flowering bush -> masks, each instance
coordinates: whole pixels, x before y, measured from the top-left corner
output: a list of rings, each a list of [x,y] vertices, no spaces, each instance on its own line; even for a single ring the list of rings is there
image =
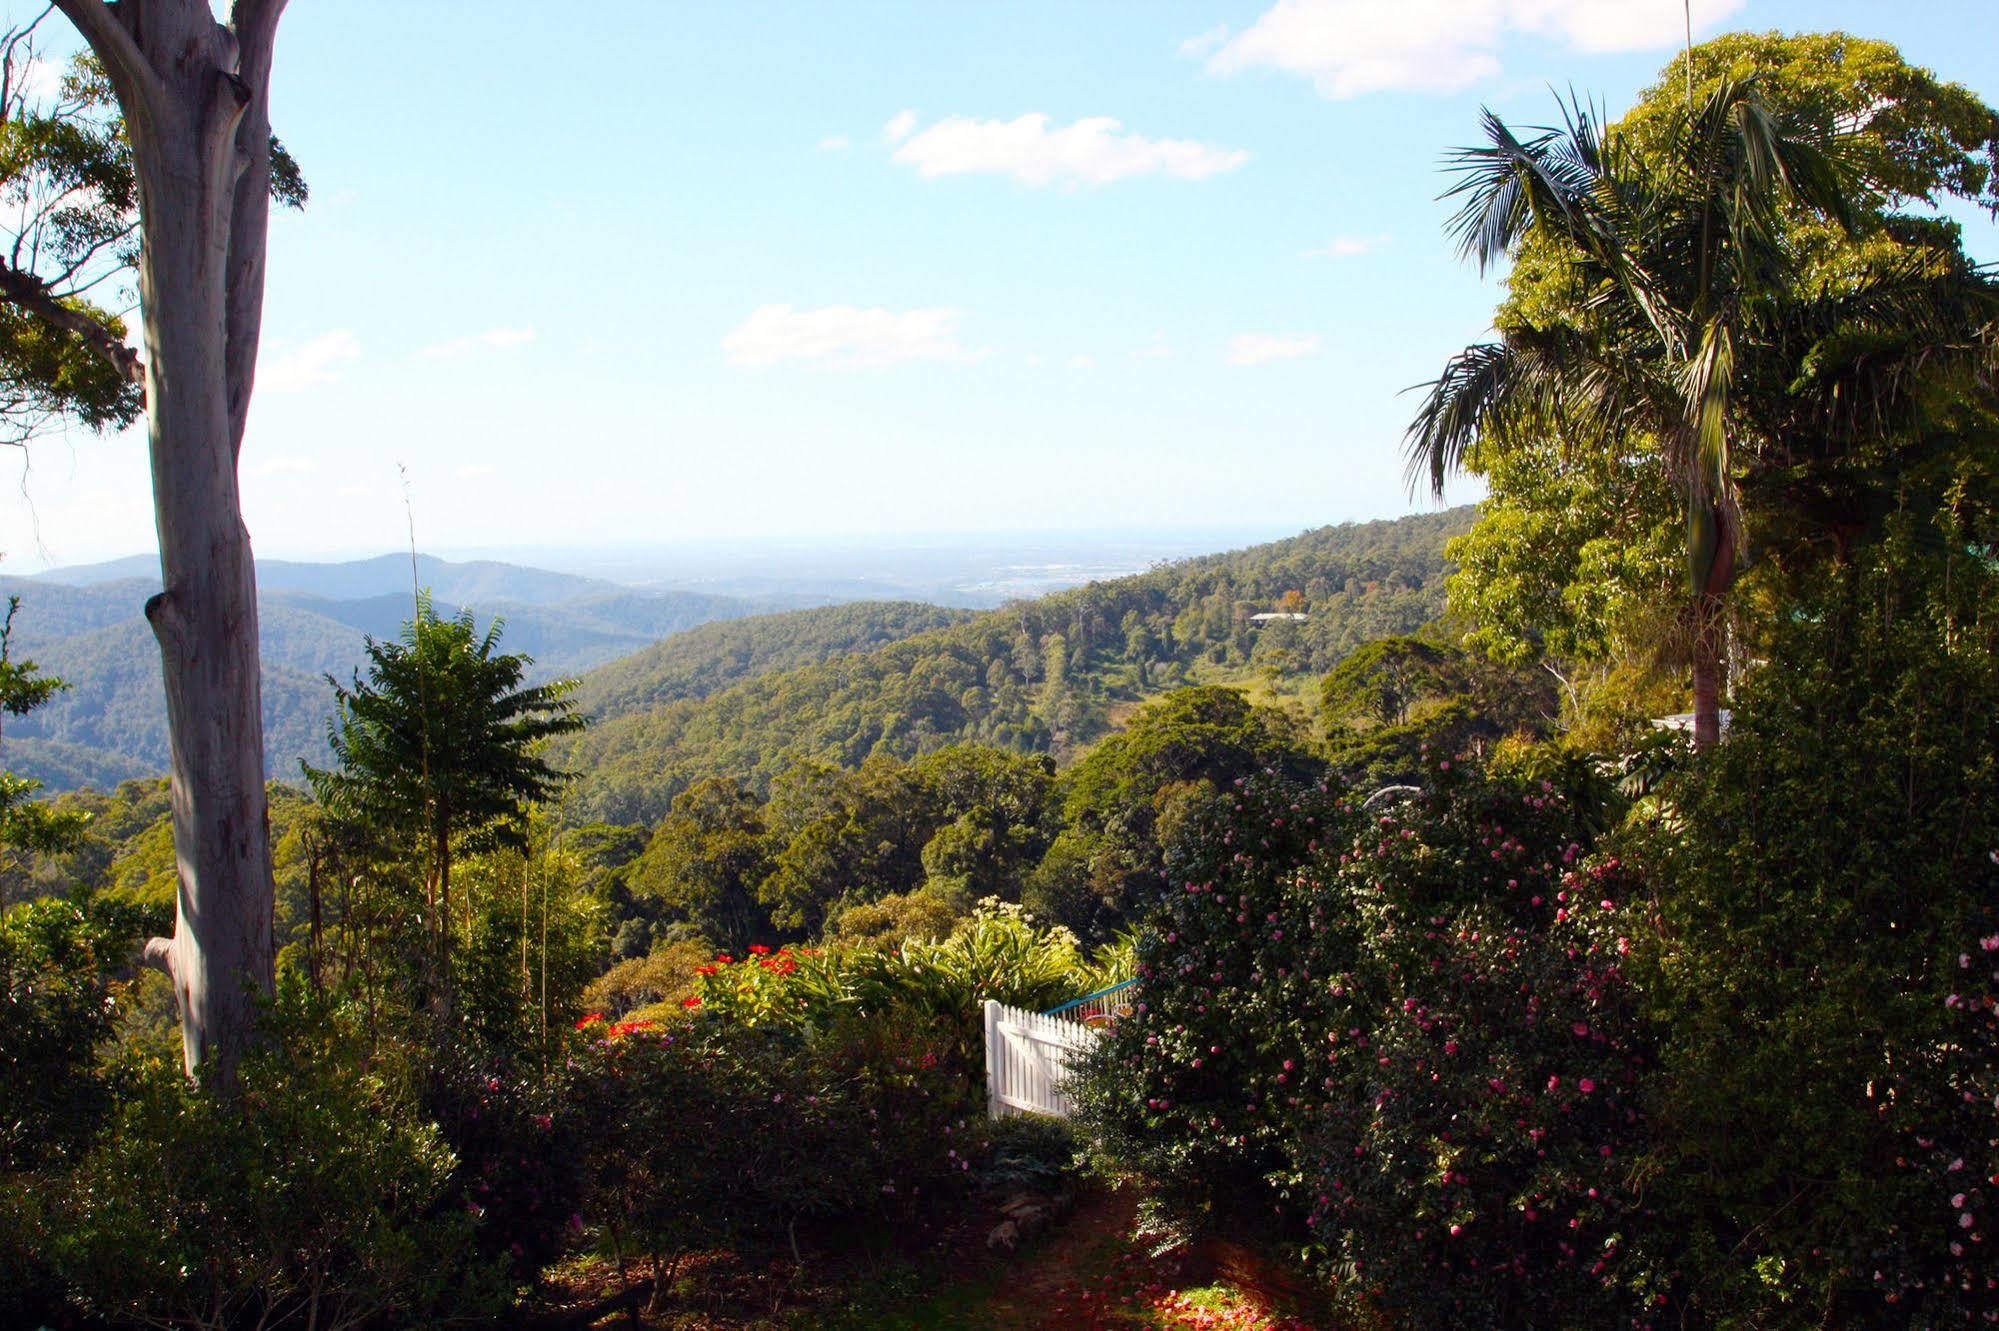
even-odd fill
[[[1141,946],[1144,999],[1093,1058],[1081,1089],[1087,1120],[1114,1162],[1147,1174],[1192,1217],[1240,1223],[1254,1215],[1324,1263],[1349,1307],[1408,1325],[1605,1325],[1634,1320],[1652,1291],[1627,1250],[1639,1209],[1630,1171],[1646,1130],[1641,1094],[1651,1052],[1624,969],[1633,919],[1622,865],[1588,858],[1595,797],[1578,802],[1550,781],[1432,762],[1427,795],[1376,811],[1269,777],[1248,780],[1200,816],[1173,858],[1180,881]]]
[[[429,1052],[423,1075],[425,1113],[434,1120],[457,1161],[442,1203],[477,1220],[474,1235],[479,1252],[504,1264],[521,1283],[530,1282],[560,1251],[570,1237],[570,1219],[580,1206],[584,1154],[590,1149],[579,1133],[580,1109],[558,1077],[542,1077],[515,1061],[478,1058],[462,1045]]]
[[[752,945],[742,957],[719,952],[710,963],[695,967],[695,991],[680,1001],[684,1009],[697,1012],[705,1019],[749,1026],[780,1025],[802,1030],[831,1022],[848,999],[838,958],[813,949]]]
[[[725,952],[697,970],[698,989],[682,1003],[704,1021],[747,1026],[782,1026],[804,1034],[825,1030],[859,1016],[912,1023],[941,1044],[940,1057],[968,1087],[981,1083],[984,1069],[981,1005],[988,998],[1031,1009],[1047,1008],[1090,991],[1105,972],[1129,965],[1128,945],[1113,942],[1091,964],[1069,929],[1042,924],[1018,905],[987,899],[942,942],[908,939],[895,948],[799,949],[753,945],[741,958]]]

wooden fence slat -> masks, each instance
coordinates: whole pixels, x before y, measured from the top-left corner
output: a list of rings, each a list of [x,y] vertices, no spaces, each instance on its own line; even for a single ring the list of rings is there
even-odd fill
[[[1034,1112],[1069,1118],[1074,1108],[1063,1087],[1072,1054],[1093,1047],[1103,1032],[1074,1020],[1021,1010],[989,999],[984,1006],[989,1112],[995,1118],[1014,1112]]]

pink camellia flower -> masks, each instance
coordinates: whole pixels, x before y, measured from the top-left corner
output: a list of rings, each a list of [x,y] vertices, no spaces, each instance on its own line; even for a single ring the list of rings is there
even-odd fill
[[[1547,1089],[1551,1092],[1559,1088],[1561,1080],[1558,1075],[1554,1075],[1549,1078],[1547,1085]]]
[[[1580,1080],[1578,1084],[1581,1091],[1585,1094],[1592,1094],[1596,1087],[1593,1079],[1586,1077]]]

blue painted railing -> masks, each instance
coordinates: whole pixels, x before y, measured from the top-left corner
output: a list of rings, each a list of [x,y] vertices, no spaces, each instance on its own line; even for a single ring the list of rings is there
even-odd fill
[[[1042,1016],[1058,1016],[1076,1014],[1071,1017],[1078,1020],[1085,1016],[1100,1014],[1106,1012],[1110,1005],[1099,1002],[1137,984],[1137,976],[1116,984],[1096,991],[1042,1012]]]

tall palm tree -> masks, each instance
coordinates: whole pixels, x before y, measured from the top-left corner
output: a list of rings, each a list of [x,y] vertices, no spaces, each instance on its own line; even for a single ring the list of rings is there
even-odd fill
[[[1452,226],[1463,254],[1486,266],[1530,253],[1564,267],[1570,297],[1557,312],[1508,308],[1499,318],[1501,338],[1458,352],[1433,384],[1406,437],[1412,477],[1426,475],[1437,492],[1471,452],[1553,438],[1570,450],[1618,452],[1656,445],[1686,507],[1696,745],[1719,739],[1724,614],[1745,547],[1739,480],[1759,455],[1798,454],[1796,434],[1810,431],[1817,451],[1836,453],[1909,423],[1918,410],[1917,369],[1985,354],[1978,327],[1993,318],[1993,283],[1951,247],[1917,244],[1831,280],[1812,264],[1826,252],[1808,239],[1856,231],[1856,181],[1830,121],[1773,112],[1752,80],[1724,79],[1679,110],[1641,144],[1582,105],[1564,107],[1564,125],[1520,137],[1488,110],[1483,116],[1487,143],[1453,154],[1458,181],[1445,196],[1463,200]]]

